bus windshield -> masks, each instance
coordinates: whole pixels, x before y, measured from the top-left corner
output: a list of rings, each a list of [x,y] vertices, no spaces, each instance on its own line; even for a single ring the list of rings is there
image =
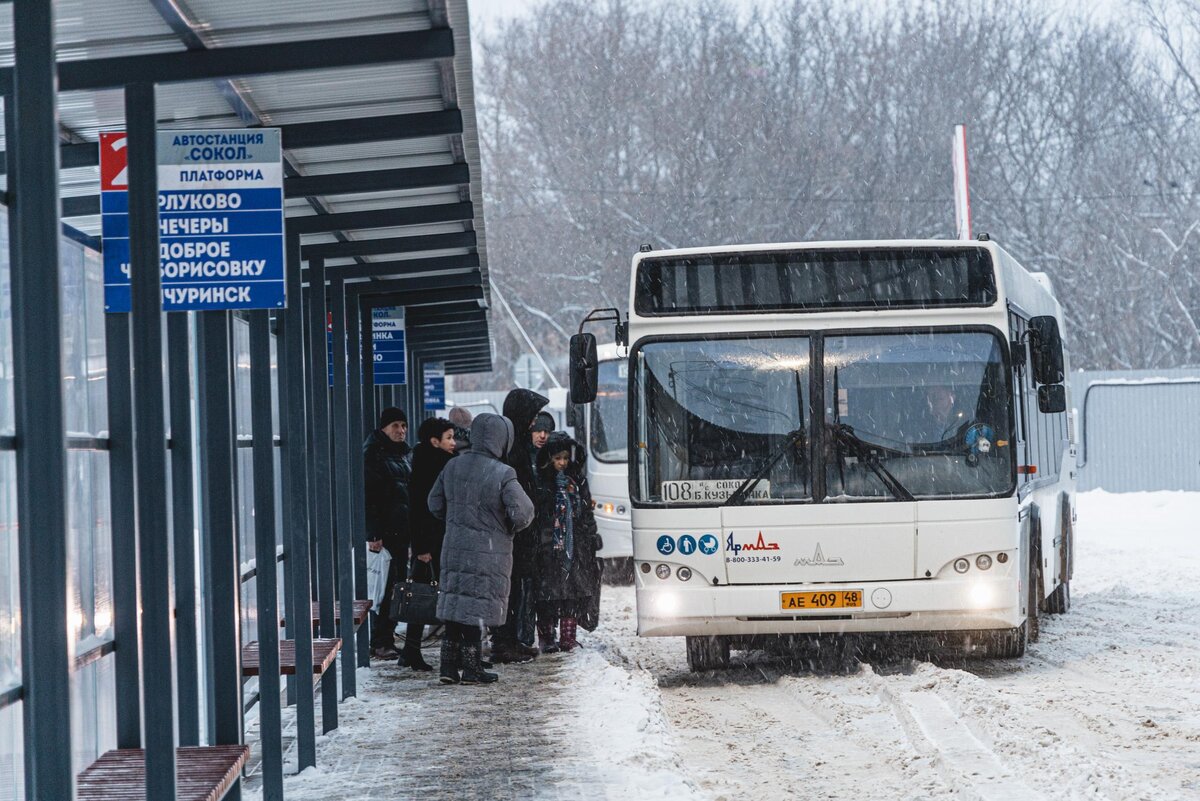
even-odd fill
[[[636,355],[637,438],[646,445],[638,450],[637,501],[720,506],[750,478],[762,477],[739,503],[757,504],[816,500],[830,502],[1009,495],[1015,483],[1014,449],[1010,441],[1007,373],[998,336],[973,332],[899,333],[819,336],[822,348],[812,348],[816,336],[766,337],[648,343]],[[820,447],[811,447],[811,387],[816,386]],[[822,381],[810,382],[811,369],[818,370]],[[823,353],[822,363],[814,365],[814,351]]]
[[[830,434],[825,440],[824,463],[828,500],[893,497],[892,480],[917,498],[1000,495],[1010,493],[1014,484],[1014,449],[1010,441],[1007,373],[999,339],[990,333],[898,333],[825,337],[824,344],[825,425]]]
[[[627,387],[628,363],[624,359],[599,362],[598,368],[598,388],[596,398],[592,404],[589,434],[590,445],[593,456],[600,461],[613,463],[627,461],[628,418]]]
[[[639,491],[641,501],[716,504],[725,500],[748,479],[754,477],[775,460],[747,497],[749,503],[783,499],[802,500],[812,496],[807,443],[811,353],[810,340],[805,337],[762,338],[648,343],[637,352],[637,389],[639,401],[638,440],[647,444],[639,453]]]

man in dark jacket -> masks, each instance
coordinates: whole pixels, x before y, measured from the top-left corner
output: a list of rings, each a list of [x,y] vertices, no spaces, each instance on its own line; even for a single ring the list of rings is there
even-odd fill
[[[516,532],[513,541],[513,568],[506,622],[493,632],[492,661],[500,663],[530,661],[539,651],[531,645],[534,633],[528,630],[529,644],[521,643],[519,639],[522,618],[532,623],[533,616],[531,592],[535,568],[536,529],[531,524]],[[546,397],[528,389],[515,389],[508,393],[503,404],[503,416],[511,422],[515,433],[515,442],[508,456],[508,463],[515,471],[521,487],[530,498],[535,497],[536,480],[532,455],[533,447],[530,433],[538,413],[550,400]]]
[[[412,545],[412,560],[408,571],[413,581],[430,582],[436,579],[435,572],[439,566],[445,530],[444,520],[434,516],[429,512],[428,497],[438,477],[448,462],[454,457],[456,448],[454,426],[448,419],[430,418],[421,423],[418,432],[419,441],[413,451],[411,477],[409,483],[409,527]],[[411,623],[407,626],[404,649],[400,655],[399,664],[422,672],[433,669],[423,659],[420,648],[423,637],[423,625]]]
[[[407,564],[409,541],[409,497],[408,486],[411,473],[410,449],[406,442],[408,423],[405,411],[390,406],[382,411],[378,428],[364,441],[364,481],[367,546],[373,552],[386,547],[392,558],[386,590],[379,609],[372,611],[372,630],[371,641],[372,655],[378,658],[396,658],[399,654],[394,645],[395,622],[388,615],[394,583]]]

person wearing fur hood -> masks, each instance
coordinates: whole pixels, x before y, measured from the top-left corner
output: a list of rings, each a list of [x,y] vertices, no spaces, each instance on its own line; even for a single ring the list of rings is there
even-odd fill
[[[600,570],[596,555],[601,545],[593,513],[593,504],[586,477],[583,451],[580,445],[564,432],[554,432],[538,454],[538,479],[536,493],[536,543],[537,577],[535,594],[539,645],[543,653],[572,650],[579,646],[576,635],[579,624],[591,632],[597,626],[600,594]]]

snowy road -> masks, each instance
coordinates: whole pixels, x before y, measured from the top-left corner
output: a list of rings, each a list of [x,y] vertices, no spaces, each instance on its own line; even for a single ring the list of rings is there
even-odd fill
[[[679,745],[681,761],[700,789],[723,798],[934,798],[948,795],[978,799],[1149,799],[1200,798],[1200,523],[1200,496],[1166,494],[1126,496],[1093,493],[1080,498],[1079,543],[1071,614],[1044,619],[1042,636],[1022,662],[972,659],[937,664],[892,656],[848,674],[756,653],[745,654],[740,667],[723,674],[689,675],[681,641],[632,639],[627,622],[604,633],[607,647],[657,678],[662,707]],[[628,620],[632,609],[631,591],[615,591],[613,610]]]
[[[603,629],[588,637],[589,652],[540,659],[531,666],[507,667],[496,689],[440,689],[389,668],[373,671],[364,703],[384,705],[396,735],[353,719],[320,745],[322,768],[288,780],[288,798],[364,798],[370,782],[353,755],[368,741],[404,737],[405,719],[419,719],[426,736],[399,748],[420,763],[420,797],[563,798],[838,799],[1200,799],[1200,553],[1200,495],[1173,494],[1113,496],[1097,492],[1081,498],[1073,612],[1045,619],[1040,640],[1020,663],[980,659],[927,661],[895,654],[867,658],[867,664],[814,664],[806,658],[739,652],[729,672],[689,674],[681,640],[634,637],[632,589],[607,588]],[[458,709],[455,693],[471,692],[481,716]],[[467,728],[472,736],[456,738],[443,730],[446,722]],[[456,751],[479,739],[489,744],[474,755]],[[408,797],[401,777],[394,792],[370,797]]]

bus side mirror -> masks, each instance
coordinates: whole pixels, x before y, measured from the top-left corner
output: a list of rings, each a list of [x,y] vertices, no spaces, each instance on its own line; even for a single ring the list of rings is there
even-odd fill
[[[589,333],[579,333],[570,338],[569,370],[570,400],[572,404],[584,404],[593,402],[597,394],[598,378],[598,363],[596,337]]]
[[[1052,316],[1045,315],[1031,318],[1029,325],[1032,333],[1031,348],[1031,359],[1036,383],[1040,385],[1049,385],[1060,384],[1064,379],[1064,361],[1061,337],[1056,319]]]
[[[1066,393],[1063,383],[1041,385],[1037,388],[1039,412],[1047,414],[1064,412],[1066,408]]]

